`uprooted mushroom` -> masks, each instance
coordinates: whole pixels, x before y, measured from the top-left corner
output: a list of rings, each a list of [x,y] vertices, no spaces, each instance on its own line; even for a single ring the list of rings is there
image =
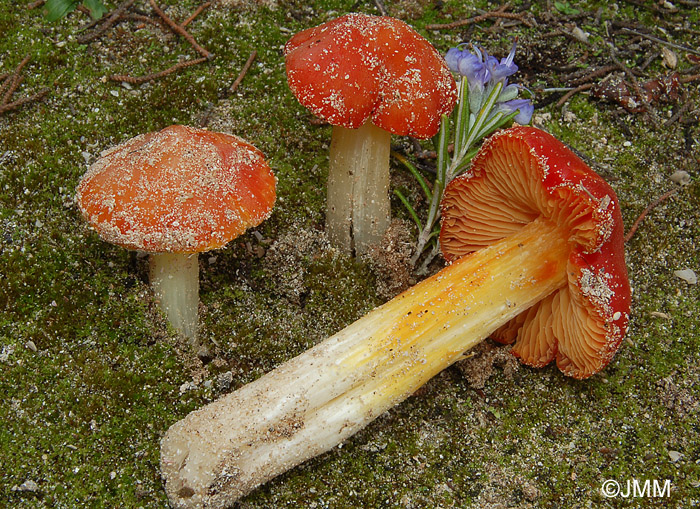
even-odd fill
[[[188,415],[169,429],[161,444],[161,466],[170,502],[176,507],[225,507],[260,484],[298,464],[337,445],[405,398],[491,333],[508,342],[516,337],[515,354],[531,365],[542,366],[554,358],[563,373],[578,378],[588,377],[602,369],[612,359],[628,327],[630,292],[624,260],[621,216],[614,190],[559,141],[535,128],[516,127],[498,132],[485,143],[468,172],[449,185],[444,196],[442,242],[451,265],[373,311],[325,341],[255,381]]]

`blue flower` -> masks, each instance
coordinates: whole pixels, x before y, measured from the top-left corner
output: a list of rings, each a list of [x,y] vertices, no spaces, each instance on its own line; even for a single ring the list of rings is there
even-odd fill
[[[461,50],[458,48],[451,48],[447,53],[445,59],[448,66],[451,70],[467,78],[470,83],[477,81],[484,85],[489,81],[490,77],[489,73],[484,64],[481,58],[481,54],[478,56],[466,50]]]
[[[494,83],[502,80],[516,73],[519,67],[513,62],[516,48],[516,44],[515,41],[508,56],[499,62],[497,58],[489,55],[484,51],[486,56],[485,60],[485,64],[491,74],[491,78]]]
[[[449,49],[444,59],[452,71],[466,77],[469,81],[478,80],[484,85],[488,83],[494,84],[501,81],[517,72],[518,66],[514,63],[514,59],[516,48],[516,43],[514,43],[508,56],[500,60],[488,54],[485,50],[474,47],[474,53],[467,50],[463,50],[458,47]]]
[[[509,101],[498,103],[495,110],[497,112],[501,112],[507,115],[517,110],[518,112],[514,119],[518,124],[525,125],[530,122],[535,107],[529,99],[514,99]]]
[[[469,53],[456,48],[450,48],[447,52],[445,56],[445,60],[450,70],[457,73],[459,72],[459,61],[462,57],[463,53]]]
[[[518,71],[518,67],[514,62],[516,47],[515,41],[508,55],[500,60],[488,54],[486,50],[476,45],[471,46],[471,51],[465,48],[465,44],[449,49],[445,57],[446,63],[451,70],[466,79],[468,84],[468,96],[462,99],[468,100],[471,113],[477,116],[487,98],[497,86],[501,86],[501,90],[489,118],[495,113],[500,112],[506,115],[517,112],[514,120],[522,125],[529,124],[534,108],[530,100],[517,98],[522,87],[516,84],[509,84],[507,79]]]

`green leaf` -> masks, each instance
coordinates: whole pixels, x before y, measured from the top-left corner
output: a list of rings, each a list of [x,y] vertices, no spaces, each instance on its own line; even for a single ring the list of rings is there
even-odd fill
[[[77,0],[47,0],[45,4],[46,16],[47,21],[52,22],[59,20],[77,8],[77,7],[80,2]]]
[[[421,222],[417,214],[414,209],[410,204],[405,196],[397,189],[393,192],[400,200],[403,204],[413,219],[417,227],[419,232],[422,231],[423,227]]]
[[[448,146],[450,133],[449,130],[450,120],[448,116],[443,114],[442,116],[440,129],[438,133],[437,154],[437,180],[444,184],[448,183],[445,181],[449,164],[449,159]]]
[[[90,12],[92,18],[96,20],[101,18],[105,14],[109,11],[101,0],[84,0],[84,4]]]
[[[459,83],[459,99],[454,112],[455,136],[454,137],[454,154],[460,154],[463,143],[467,137],[469,128],[470,109],[469,108],[469,93],[468,80],[464,76]]]
[[[577,15],[580,11],[572,6],[567,2],[554,2],[554,6],[557,10],[566,15]]]
[[[499,81],[493,89],[480,109],[472,126],[467,140],[462,148],[462,152],[467,150],[482,137],[482,129],[492,109],[498,98],[503,87],[503,83]]]
[[[391,155],[404,165],[410,172],[418,182],[427,198],[428,202],[432,200],[432,193],[430,189],[425,180],[416,167],[407,159],[401,154],[395,151],[391,151]]]
[[[470,165],[471,161],[480,150],[480,145],[475,147],[468,151],[463,159],[459,163],[456,167],[454,171],[454,176],[456,177],[463,173]]]

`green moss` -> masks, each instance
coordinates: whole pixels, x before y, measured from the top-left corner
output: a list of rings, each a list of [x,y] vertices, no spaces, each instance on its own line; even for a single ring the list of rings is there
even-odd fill
[[[281,238],[322,229],[330,128],[309,124],[310,114],[293,98],[286,85],[281,48],[292,33],[353,9],[376,13],[372,2],[320,1],[277,2],[277,9],[247,5],[207,10],[188,28],[217,58],[146,85],[127,88],[104,78],[112,74],[143,75],[198,56],[184,40],[150,26],[121,25],[88,45],[74,40],[85,18],[76,13],[55,24],[46,24],[39,11],[7,4],[0,11],[0,72],[10,72],[26,54],[32,55],[15,99],[49,87],[46,99],[0,116],[0,469],[0,507],[164,507],[166,500],[159,476],[159,440],[169,425],[222,392],[218,376],[231,372],[231,389],[245,384],[335,332],[380,303],[372,271],[323,247],[293,258],[294,265],[270,264],[267,255]],[[682,507],[698,504],[700,429],[698,422],[698,289],[672,275],[680,268],[700,269],[700,186],[694,182],[651,211],[626,247],[634,301],[632,328],[615,360],[603,373],[583,382],[566,379],[552,366],[537,371],[523,367],[511,377],[499,369],[482,390],[474,390],[456,368],[446,370],[405,403],[383,415],[347,443],[267,483],[244,499],[248,507],[481,507],[495,500],[514,507],[633,506],[647,501],[604,499],[599,489],[604,479],[671,479],[672,489],[668,505]],[[225,248],[201,257],[202,341],[216,359],[204,367],[191,347],[180,345],[155,308],[147,287],[144,261],[119,248],[103,243],[86,227],[71,200],[79,178],[101,150],[141,133],[176,123],[199,124],[209,113],[212,124],[244,137],[263,150],[278,178],[278,204],[270,220]],[[697,125],[662,124],[678,105],[660,105],[658,122],[620,112],[618,106],[578,93],[562,110],[551,105],[535,113],[552,115],[541,125],[578,151],[617,190],[628,227],[652,200],[674,186],[667,177],[680,168],[697,180]],[[603,55],[608,35],[592,14],[576,22],[591,34],[589,49],[561,37],[543,38],[544,27],[511,27],[487,33],[489,23],[447,31],[425,30],[427,24],[454,21],[494,7],[487,2],[385,1],[390,13],[402,16],[443,50],[463,40],[480,41],[495,53],[507,51],[512,35],[521,37],[523,70],[532,88],[557,86],[563,74],[552,65],[590,67]],[[668,21],[682,28],[666,32],[674,42],[697,48],[697,33],[685,28],[700,20],[697,9],[679,4],[680,13],[661,16],[634,3],[577,2],[582,13],[600,12],[601,20],[631,20],[651,28]],[[226,93],[253,49],[259,55],[235,95]],[[181,21],[200,2],[168,2],[168,12]],[[697,110],[700,90],[688,83],[683,100]],[[300,274],[298,295],[279,283]],[[542,18],[550,6],[534,1],[529,11]],[[667,72],[656,60],[646,70],[651,77]],[[27,480],[37,484],[38,492],[19,489]],[[680,51],[680,71],[691,67]],[[668,451],[680,452],[674,463]]]

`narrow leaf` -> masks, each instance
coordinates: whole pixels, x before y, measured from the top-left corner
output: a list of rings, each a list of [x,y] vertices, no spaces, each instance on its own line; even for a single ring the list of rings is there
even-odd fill
[[[446,114],[442,116],[437,152],[437,178],[444,184],[446,184],[445,180],[447,172],[447,168],[449,163],[448,145],[449,139],[449,118]]]
[[[404,165],[410,172],[418,182],[427,198],[428,201],[432,200],[432,192],[427,184],[427,183],[417,168],[407,159],[401,154],[395,151],[391,151],[391,155]]]
[[[418,229],[418,231],[422,231],[423,227],[421,222],[417,214],[404,195],[397,189],[393,192],[399,199],[407,210],[413,219]]]
[[[455,112],[455,117],[454,121],[455,127],[454,153],[457,154],[462,150],[463,143],[467,136],[468,131],[470,110],[469,105],[469,92],[468,81],[465,77],[460,81],[459,98]]]

